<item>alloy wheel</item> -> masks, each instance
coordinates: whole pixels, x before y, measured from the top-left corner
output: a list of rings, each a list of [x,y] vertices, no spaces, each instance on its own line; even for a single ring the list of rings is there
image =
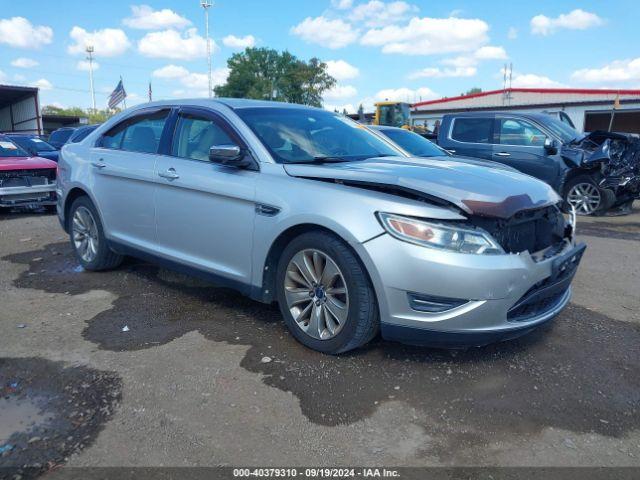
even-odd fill
[[[84,262],[89,263],[93,261],[97,255],[99,243],[98,238],[98,230],[95,219],[89,209],[81,205],[75,210],[72,221],[72,237],[75,248],[78,254]]]
[[[602,201],[601,194],[598,188],[594,184],[583,182],[585,183],[578,183],[572,187],[567,196],[567,201],[576,209],[576,213],[580,215],[589,215],[595,212],[599,207]]]
[[[297,325],[308,335],[316,339],[325,340],[335,337],[343,327],[347,320],[349,307],[349,300],[347,286],[343,275],[336,263],[324,252],[314,249],[305,249],[294,255],[288,264],[284,281],[284,293],[288,308]]]

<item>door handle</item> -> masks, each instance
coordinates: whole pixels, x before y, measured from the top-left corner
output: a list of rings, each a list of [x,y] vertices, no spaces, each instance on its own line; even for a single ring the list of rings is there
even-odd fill
[[[162,172],[158,173],[159,176],[166,179],[173,180],[179,178],[179,176],[176,172],[174,168],[170,168],[164,172]]]
[[[493,154],[496,156],[503,157],[507,157],[511,156],[511,154],[506,152],[498,152]]]
[[[106,167],[107,165],[101,160],[97,162],[92,162],[92,166],[96,167],[94,168],[102,169]]]

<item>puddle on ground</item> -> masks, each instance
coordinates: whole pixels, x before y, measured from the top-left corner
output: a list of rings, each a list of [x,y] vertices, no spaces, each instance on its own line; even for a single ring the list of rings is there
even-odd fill
[[[46,399],[40,398],[19,398],[8,396],[6,397],[0,397],[0,445],[7,443],[13,434],[21,432],[30,432],[36,429],[44,426],[53,419],[53,415],[43,411],[39,404],[46,402]]]
[[[335,357],[319,354],[300,345],[288,333],[276,307],[256,303],[230,290],[219,288],[132,259],[116,271],[97,273],[72,273],[75,262],[68,244],[52,244],[40,250],[8,256],[3,259],[30,266],[15,282],[15,286],[57,293],[79,294],[94,289],[106,289],[116,296],[113,307],[88,320],[83,336],[103,349],[114,351],[139,350],[162,345],[193,330],[210,340],[250,346],[240,366],[261,375],[264,383],[297,396],[303,414],[312,422],[329,426],[356,422],[372,415],[383,401],[401,401],[421,412],[421,426],[432,436],[449,440],[436,453],[445,458],[459,449],[535,433],[549,427],[577,432],[619,437],[640,428],[640,326],[616,320],[571,304],[553,323],[515,341],[457,352],[412,347],[378,340],[357,351]],[[274,359],[263,364],[264,355]],[[126,324],[128,332],[120,331]]]
[[[0,473],[10,472],[11,476],[34,477],[40,472],[51,469],[65,462],[66,458],[92,444],[107,421],[111,418],[121,399],[121,381],[117,374],[79,366],[70,366],[62,362],[54,362],[39,358],[0,358],[0,462]],[[31,467],[22,473],[23,466]]]

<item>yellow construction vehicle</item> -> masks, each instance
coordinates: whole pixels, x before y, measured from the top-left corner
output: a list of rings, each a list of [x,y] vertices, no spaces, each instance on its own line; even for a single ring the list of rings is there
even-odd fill
[[[390,126],[410,129],[410,103],[386,101],[382,102],[374,103],[376,109],[373,121],[374,125]]]
[[[433,134],[426,129],[424,125],[416,125],[412,124],[410,110],[411,104],[404,102],[399,102],[386,101],[373,104],[376,108],[373,121],[373,125],[390,126],[397,127],[413,131],[429,139],[433,138]]]

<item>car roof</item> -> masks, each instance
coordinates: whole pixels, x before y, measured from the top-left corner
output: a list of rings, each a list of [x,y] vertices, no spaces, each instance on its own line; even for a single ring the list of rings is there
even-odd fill
[[[326,110],[306,105],[302,105],[275,101],[260,100],[237,98],[215,98],[211,99],[203,98],[193,98],[191,99],[167,100],[156,101],[140,104],[134,109],[142,109],[151,107],[176,106],[200,106],[205,107],[215,105],[222,105],[235,110],[237,109],[263,107],[301,109],[310,109],[324,111]]]
[[[496,115],[503,116],[512,116],[541,121],[543,121],[551,116],[549,113],[525,112],[520,112],[495,110],[488,110],[490,111],[470,112],[464,112],[447,114],[450,116],[457,117],[484,117]]]

